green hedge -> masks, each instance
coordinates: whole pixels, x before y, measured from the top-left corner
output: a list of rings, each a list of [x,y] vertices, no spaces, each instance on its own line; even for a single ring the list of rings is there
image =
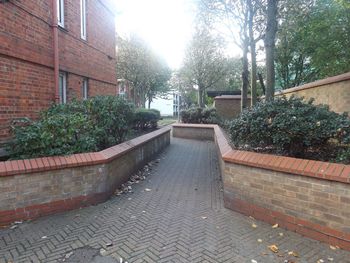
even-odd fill
[[[239,118],[232,120],[229,126],[229,130],[232,142],[237,147],[243,147],[258,150],[269,149],[274,152],[290,156],[303,158],[311,155],[317,159],[332,158],[332,151],[337,148],[335,157],[337,161],[346,162],[350,161],[345,159],[350,157],[347,145],[350,141],[350,121],[346,114],[341,115],[329,110],[328,106],[321,105],[317,106],[313,105],[313,100],[304,103],[303,99],[292,96],[291,98],[275,98],[274,102],[259,103],[253,108],[243,111]]]
[[[65,104],[53,105],[47,110],[41,112],[39,121],[31,123],[23,127],[14,127],[14,141],[6,147],[10,154],[11,158],[28,158],[58,155],[63,155],[93,151],[98,151],[122,142],[131,126],[134,115],[134,110],[131,104],[120,98],[113,96],[99,96],[83,101],[75,101]]]
[[[217,113],[216,109],[214,108],[205,108],[203,109],[198,107],[194,107],[186,110],[182,110],[180,113],[181,119],[183,123],[193,123],[197,124],[201,123],[204,124],[220,124],[221,120]]]
[[[148,109],[140,108],[142,109],[138,109],[135,111],[134,122],[134,127],[137,129],[144,130],[149,128],[153,129],[157,127],[157,124],[161,117],[160,115],[160,111],[159,111],[155,109]]]

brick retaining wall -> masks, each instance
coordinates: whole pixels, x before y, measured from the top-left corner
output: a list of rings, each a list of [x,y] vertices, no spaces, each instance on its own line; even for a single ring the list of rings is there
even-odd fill
[[[303,97],[307,100],[314,97],[315,101],[314,104],[325,104],[329,105],[331,110],[337,112],[337,113],[350,112],[350,72],[344,74],[324,79],[296,87],[284,90],[275,94],[275,96],[280,96],[284,95],[287,97],[294,95],[299,97]]]
[[[217,125],[210,125],[176,124],[173,128],[173,136],[195,139],[197,135],[201,136],[204,130],[212,129],[215,142],[218,150],[222,177],[224,186],[224,197],[225,207],[267,222],[271,224],[277,223],[282,227],[309,237],[350,250],[350,165],[337,164],[249,152],[233,150],[223,132]]]
[[[170,143],[170,128],[166,127],[99,152],[79,154],[64,156],[0,162],[0,225],[5,225],[18,220],[32,219],[41,216],[64,211],[94,204],[107,200],[120,185],[128,180],[129,176],[153,158]]]

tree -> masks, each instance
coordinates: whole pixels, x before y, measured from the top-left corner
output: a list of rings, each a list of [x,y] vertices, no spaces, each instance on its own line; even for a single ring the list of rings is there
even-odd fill
[[[187,83],[183,75],[182,77],[180,71],[176,71],[178,72],[174,72],[172,76],[170,81],[170,85],[172,90],[177,91],[181,94],[181,104],[180,109],[186,109],[191,107],[197,104],[198,100],[197,92],[192,85]]]
[[[340,1],[324,0],[308,0],[306,1],[297,0],[293,1],[284,1],[281,9],[280,28],[277,34],[276,57],[276,61],[277,79],[282,89],[293,87],[319,79],[343,73],[350,70],[349,62],[350,58],[350,9]]]
[[[225,75],[218,81],[217,81],[215,85],[210,88],[210,90],[225,91],[234,91],[241,90],[242,84],[242,80],[241,76],[242,70],[242,59],[238,57],[228,57],[226,60],[227,65],[226,66],[227,70]]]
[[[250,82],[250,86],[253,106],[257,101],[257,74],[257,52],[256,47],[258,42],[264,38],[266,26],[266,0],[201,0],[200,10],[203,16],[208,20],[209,16],[218,24],[217,28],[222,28],[223,24],[227,28],[231,38],[234,42],[242,51],[242,62],[243,66],[241,75],[242,81],[242,100],[242,108],[248,107],[247,98],[249,84]],[[248,54],[250,54],[250,65],[249,63]],[[251,70],[249,75],[249,64]]]
[[[206,28],[202,27],[200,29],[198,26],[191,42],[187,48],[183,66],[180,71],[180,75],[188,86],[197,88],[198,94],[198,104],[200,107],[204,107],[204,103],[205,91],[213,86],[222,78],[227,74],[227,60],[223,53],[223,45],[222,47],[223,40],[212,36]]]
[[[267,17],[266,31],[264,41],[266,57],[266,101],[270,101],[274,99],[275,85],[275,41],[277,29],[277,0],[267,0],[267,6],[266,19]]]
[[[246,108],[248,103],[249,72],[249,64],[248,60],[249,44],[248,28],[249,12],[248,6],[245,0],[237,0],[233,1],[221,0],[201,0],[200,11],[202,18],[209,24],[213,24],[217,23],[221,26],[215,28],[220,28],[224,24],[229,33],[229,36],[242,51],[242,68],[241,77],[242,81],[241,92],[241,109]],[[235,32],[238,27],[239,32]]]
[[[148,108],[150,109],[151,102],[153,101],[153,98],[158,97],[165,96],[170,90],[169,81],[171,77],[171,73],[172,73],[170,69],[167,65],[165,61],[158,57],[154,55],[153,54],[153,58],[149,58],[151,59],[150,63],[149,68],[151,72],[149,76],[149,79],[148,84],[146,87],[146,95],[148,103]]]
[[[140,38],[134,35],[129,39],[118,38],[117,48],[117,61],[116,66],[118,78],[122,78],[127,80],[131,83],[134,90],[134,94],[138,96],[141,100],[141,106],[145,107],[147,98],[150,104],[153,98],[161,94],[166,93],[169,89],[168,82],[171,76],[171,71],[167,64]]]

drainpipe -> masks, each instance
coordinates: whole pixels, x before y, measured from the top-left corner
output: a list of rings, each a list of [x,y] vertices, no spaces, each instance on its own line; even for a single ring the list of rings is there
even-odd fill
[[[53,9],[52,16],[52,21],[53,37],[53,41],[54,61],[54,75],[55,93],[55,102],[59,104],[59,61],[58,42],[58,11],[57,0],[52,0],[52,5]]]

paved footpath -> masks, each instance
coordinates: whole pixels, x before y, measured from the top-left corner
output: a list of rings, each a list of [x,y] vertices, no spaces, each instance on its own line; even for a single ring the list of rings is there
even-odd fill
[[[172,139],[172,143],[160,157],[160,162],[154,167],[150,176],[143,182],[133,185],[133,193],[116,196],[103,204],[39,219],[32,222],[24,223],[13,229],[0,230],[0,262],[126,262],[130,263],[141,262],[227,262],[251,263],[270,262],[350,262],[350,253],[342,250],[333,250],[327,245],[279,228],[273,230],[270,225],[256,221],[257,228],[252,227],[253,219],[224,208],[216,152],[213,143],[179,139]],[[276,243],[281,253],[275,254],[266,247]],[[298,253],[299,258],[287,254],[292,250]]]

